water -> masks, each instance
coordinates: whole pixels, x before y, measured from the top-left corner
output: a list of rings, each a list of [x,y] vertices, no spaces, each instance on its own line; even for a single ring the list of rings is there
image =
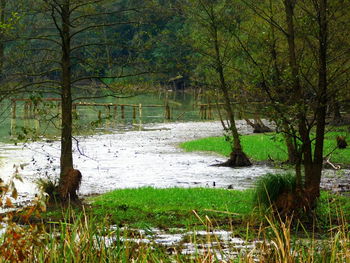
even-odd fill
[[[117,128],[121,129],[135,125],[164,122],[164,118],[166,114],[164,105],[168,104],[170,108],[171,118],[174,121],[195,121],[200,119],[199,110],[196,105],[202,101],[196,99],[191,92],[161,92],[159,93],[150,93],[124,98],[115,98],[109,97],[91,100],[81,99],[73,102],[76,103],[98,103],[98,106],[77,106],[73,114],[73,123],[74,133],[76,136],[96,133],[96,131],[108,132]],[[60,136],[60,101],[47,101],[43,99],[35,107],[33,102],[30,107],[27,101],[16,101],[16,119],[13,118],[12,105],[10,101],[5,101],[0,104],[2,111],[0,117],[1,124],[0,129],[0,142],[9,142],[18,138],[21,140],[26,139],[37,139],[41,136],[50,137]],[[110,106],[111,107],[103,106],[109,104],[118,104],[118,107]],[[119,105],[126,105],[123,108]],[[33,114],[34,107],[36,114]],[[138,110],[140,105],[142,110]]]
[[[108,108],[101,106],[77,107],[74,122],[75,138],[79,139],[74,142],[74,159],[75,167],[83,173],[83,179],[79,195],[99,194],[118,188],[150,186],[157,187],[196,187],[201,186],[210,187],[215,183],[217,187],[227,187],[233,184],[235,189],[243,189],[251,185],[254,177],[271,170],[266,167],[255,167],[244,169],[236,169],[212,167],[208,165],[226,160],[216,155],[200,153],[185,153],[177,147],[178,142],[209,136],[221,136],[223,132],[220,122],[210,122],[196,123],[200,119],[199,110],[194,104],[208,101],[195,99],[193,94],[170,92],[148,94],[127,98],[107,98],[94,100],[98,103],[109,103],[143,105],[142,116],[136,111],[136,118],[133,118],[133,107],[125,108],[125,119],[121,118],[121,108],[117,107],[117,118],[108,116]],[[59,175],[59,157],[60,153],[59,132],[59,102],[41,102],[37,108],[38,114],[34,117],[24,111],[25,107],[25,102],[18,101],[16,108],[16,119],[11,119],[10,103],[4,103],[2,108],[6,108],[5,114],[0,131],[0,140],[7,142],[11,139],[22,138],[33,138],[38,140],[34,142],[12,144],[0,143],[1,178],[8,180],[17,168],[24,181],[15,181],[19,193],[19,200],[31,199],[38,192],[35,183],[39,178],[47,178],[56,179]],[[167,103],[171,106],[172,119],[187,122],[164,123],[164,108],[160,107],[154,108],[143,107],[147,105],[163,105]],[[242,132],[247,133],[247,127],[241,123]],[[110,114],[114,114],[112,107]]]
[[[111,134],[104,134],[81,137],[74,143],[74,166],[82,172],[83,177],[79,195],[101,194],[119,188],[131,188],[148,186],[155,187],[213,187],[215,181],[215,187],[223,188],[244,189],[252,187],[259,176],[271,172],[276,172],[275,168],[262,165],[254,165],[250,167],[236,168],[209,166],[225,161],[227,158],[211,153],[185,152],[177,146],[180,142],[210,136],[221,136],[223,132],[221,123],[216,121],[198,122],[151,124],[145,125],[141,131],[127,130],[122,131],[118,130]],[[35,184],[36,179],[48,177],[54,179],[59,177],[59,167],[60,145],[59,141],[48,141],[46,142],[36,142],[16,145],[4,144],[0,145],[1,159],[2,164],[0,171],[3,179],[10,176],[14,171],[14,166],[17,165],[20,174],[23,178],[23,182],[16,180],[19,195],[25,199],[33,197],[37,191]],[[348,177],[344,175],[350,171],[344,171],[342,175],[338,172],[327,170],[322,180],[322,186],[330,187],[341,180]],[[241,134],[252,133],[251,128],[243,121],[238,121],[237,126]]]
[[[221,136],[223,131],[220,122],[188,122],[184,123],[149,124],[141,131],[117,131],[112,134],[107,134],[79,137],[74,150],[74,166],[82,172],[83,178],[79,194],[84,195],[103,193],[118,188],[129,188],[146,186],[161,187],[212,187],[215,181],[216,187],[227,188],[230,184],[235,189],[243,189],[251,187],[257,177],[268,172],[272,173],[273,169],[266,166],[256,166],[234,169],[226,167],[214,167],[209,165],[224,161],[225,158],[214,154],[204,153],[186,153],[177,146],[179,142],[210,136]],[[1,174],[11,174],[13,170],[13,165],[19,165],[23,168],[19,170],[24,182],[16,182],[20,194],[32,196],[36,191],[34,182],[39,178],[46,177],[57,178],[59,174],[59,141],[51,141],[47,142],[38,142],[23,144],[16,146],[3,144],[0,148],[3,157],[9,157],[2,160]],[[237,126],[242,133],[250,133],[250,128],[240,121]]]
[[[127,237],[123,236],[118,239],[123,242],[131,242],[147,244],[154,246],[161,246],[166,247],[169,254],[179,253],[185,255],[206,255],[210,254],[215,256],[218,260],[230,260],[250,253],[251,257],[257,259],[254,255],[257,253],[263,241],[255,240],[245,240],[241,238],[235,237],[232,231],[219,230],[207,231],[187,231],[183,229],[171,229],[166,231],[159,229],[148,229],[147,232],[144,230],[136,229],[120,228],[121,232],[125,231],[128,235]],[[109,246],[118,241],[114,235],[107,237],[99,237],[99,241],[103,241],[108,246]],[[116,231],[119,228],[115,227]]]

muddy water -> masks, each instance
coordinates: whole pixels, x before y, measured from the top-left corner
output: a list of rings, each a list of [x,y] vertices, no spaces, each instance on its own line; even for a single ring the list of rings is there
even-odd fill
[[[80,137],[75,141],[74,158],[75,167],[82,171],[83,178],[79,195],[99,194],[118,188],[129,188],[146,186],[159,187],[213,187],[215,181],[215,187],[226,188],[231,185],[235,189],[245,189],[251,187],[257,177],[268,172],[273,172],[272,168],[263,165],[235,169],[223,167],[214,167],[209,165],[224,161],[223,157],[210,153],[188,153],[177,147],[179,142],[210,136],[220,136],[223,132],[221,122],[187,122],[179,123],[151,124],[143,126],[141,130],[116,130],[111,134],[97,135],[85,137]],[[16,146],[4,144],[0,146],[1,157],[9,157],[0,159],[2,163],[0,170],[1,178],[8,177],[14,172],[14,165],[18,166],[19,172],[23,178],[23,182],[15,181],[21,197],[30,198],[37,192],[35,181],[42,177],[59,178],[59,165],[60,145],[58,141],[42,142],[28,143]],[[244,135],[253,131],[243,121],[237,121],[238,130]],[[329,172],[330,175],[323,180],[339,177],[333,172]]]

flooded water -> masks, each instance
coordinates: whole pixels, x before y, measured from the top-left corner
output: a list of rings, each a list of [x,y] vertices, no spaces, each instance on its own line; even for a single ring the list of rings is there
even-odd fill
[[[216,187],[226,188],[231,185],[236,189],[244,189],[250,187],[258,176],[274,170],[266,166],[256,166],[235,169],[224,167],[214,167],[209,165],[224,161],[223,157],[210,153],[187,153],[178,147],[178,142],[210,136],[221,136],[223,131],[220,122],[188,122],[179,123],[150,124],[145,126],[141,131],[117,131],[112,134],[97,135],[84,137],[79,137],[75,144],[74,157],[75,167],[82,172],[83,178],[79,195],[85,195],[102,193],[119,188],[129,188],[146,186],[161,187],[212,187],[215,181]],[[2,175],[10,175],[14,170],[13,166],[17,165],[24,181],[15,183],[21,196],[33,196],[37,191],[34,183],[37,179],[45,177],[57,178],[59,174],[59,163],[60,147],[58,141],[28,143],[16,146],[10,145],[1,145],[2,156],[7,158],[2,159],[3,164],[1,170]],[[239,130],[243,133],[251,132],[244,122],[238,122]]]
[[[210,165],[225,161],[224,157],[211,153],[185,152],[178,147],[179,142],[210,136],[220,136],[223,132],[221,122],[212,121],[208,122],[199,122],[148,124],[137,130],[116,130],[111,134],[104,134],[82,137],[78,137],[74,144],[74,166],[82,172],[83,176],[79,196],[98,194],[120,188],[131,188],[147,186],[164,188],[169,187],[212,187],[242,189],[250,188],[259,176],[277,170],[264,165],[254,165],[250,167],[241,168],[215,167]],[[17,146],[6,144],[0,145],[1,159],[2,164],[0,171],[3,178],[9,177],[14,171],[16,166],[24,182],[15,181],[20,197],[27,199],[33,197],[37,191],[35,183],[38,179],[48,177],[52,179],[59,178],[59,167],[60,145],[59,141],[49,141],[22,144]],[[337,181],[345,176],[336,171],[328,171],[323,179],[323,185],[334,185],[333,180]],[[240,133],[245,134],[253,132],[244,121],[238,121],[237,125]]]
[[[241,238],[235,237],[232,231],[217,230],[209,231],[187,231],[183,229],[171,229],[166,231],[159,229],[148,229],[147,231],[138,229],[131,229],[123,228],[119,230],[116,226],[115,231],[121,231],[122,236],[118,239],[123,242],[131,242],[147,244],[154,246],[161,246],[166,247],[169,254],[179,253],[185,255],[206,255],[210,254],[215,256],[218,260],[231,260],[240,256],[246,255],[248,252],[254,259],[254,252],[257,253],[262,242],[257,240],[245,240]],[[113,243],[118,241],[117,237],[112,235],[108,237],[99,237],[107,246],[111,246]],[[127,236],[123,235],[124,230]]]
[[[262,165],[254,165],[250,167],[242,168],[215,167],[210,165],[225,161],[224,157],[211,153],[185,152],[177,146],[180,142],[210,136],[221,136],[223,132],[220,122],[211,121],[207,122],[199,122],[148,124],[142,127],[119,130],[114,130],[112,134],[104,134],[82,137],[78,137],[74,148],[74,166],[82,172],[83,178],[79,196],[98,194],[120,188],[130,188],[147,186],[158,187],[215,187],[225,188],[244,189],[252,187],[256,179],[263,174],[277,171],[270,167]],[[215,231],[198,231],[188,232],[184,230],[166,230],[152,229],[147,231],[143,230],[134,230],[135,235],[121,238],[121,242],[134,242],[166,247],[169,254],[178,253],[189,256],[213,254],[219,261],[230,260],[248,254],[256,261],[254,254],[258,251],[262,242],[252,240],[248,241],[235,237],[232,232],[219,230]],[[47,141],[22,144],[17,146],[6,144],[0,144],[1,162],[0,173],[3,179],[5,174],[9,178],[17,168],[24,181],[15,181],[21,201],[30,200],[37,192],[35,181],[41,178],[49,177],[54,179],[59,177],[59,165],[60,145],[59,141]],[[332,185],[349,172],[327,171],[322,185]],[[247,134],[253,132],[244,121],[238,121],[237,125],[240,133]],[[107,245],[117,241],[116,236],[110,237],[100,237]]]
[[[164,91],[117,98],[113,97],[106,97],[93,100],[83,100],[75,101],[76,105],[73,112],[73,130],[76,135],[94,134],[97,130],[104,131],[108,131],[112,129],[127,127],[133,124],[144,124],[164,122],[166,114],[164,105],[169,105],[169,116],[172,120],[179,121],[197,121],[201,118],[198,104],[206,102],[206,100],[203,96],[198,97],[193,91],[183,92],[170,92],[163,90]],[[52,137],[60,135],[60,101],[55,98],[38,98],[31,101],[27,99],[16,98],[17,100],[15,106],[8,100],[3,101],[0,106],[3,110],[0,115],[0,142],[9,142],[18,138],[22,140],[25,138],[34,138],[39,136]],[[213,109],[212,119],[216,115]]]

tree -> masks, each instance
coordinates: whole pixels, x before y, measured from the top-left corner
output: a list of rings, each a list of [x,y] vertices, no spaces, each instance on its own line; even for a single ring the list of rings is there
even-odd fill
[[[338,52],[335,44],[338,25],[347,30],[343,27],[345,10],[349,10],[349,4],[342,2],[337,4],[331,3],[326,0],[316,0],[308,2],[303,1],[285,0],[281,4],[270,1],[256,2],[241,0],[259,20],[256,24],[261,23],[268,26],[272,32],[278,32],[278,37],[273,33],[274,53],[265,60],[253,53],[246,45],[242,45],[250,62],[255,66],[258,82],[269,98],[275,113],[281,121],[283,132],[292,138],[296,156],[295,167],[297,182],[297,188],[294,194],[294,207],[300,207],[313,208],[320,193],[320,183],[323,164],[323,144],[325,132],[327,107],[331,101],[334,91],[330,85],[331,81],[330,75],[339,72],[343,74],[349,70],[349,57],[347,52]],[[279,63],[273,72],[269,71],[268,61],[276,62],[288,58],[288,64]],[[276,10],[282,11],[283,17],[274,15],[279,12],[266,12],[271,5]],[[273,81],[275,76],[278,71],[279,82]],[[284,87],[284,91],[281,91],[281,83]],[[337,70],[333,71],[335,63]]]
[[[4,37],[5,19],[5,14],[6,2],[5,0],[1,0],[0,3],[0,80],[2,77],[2,73],[4,57],[4,45],[3,41]]]
[[[238,30],[240,17],[230,1],[193,0],[186,3],[186,15],[192,29],[193,48],[197,55],[198,60],[200,63],[198,69],[200,74],[205,76],[205,81],[219,90],[224,102],[224,108],[227,114],[228,122],[229,123],[227,129],[232,137],[232,150],[229,160],[221,165],[234,167],[237,166],[250,166],[251,163],[243,151],[235,121],[235,112],[233,99],[237,97],[237,90],[235,90],[234,85],[239,85],[239,76],[233,76],[231,70],[238,56],[236,44],[233,40],[234,31]],[[228,27],[227,23],[231,23]]]
[[[26,83],[21,85],[37,93],[58,94],[61,99],[61,116],[62,120],[61,133],[60,174],[59,188],[62,200],[68,197],[76,198],[70,194],[76,192],[72,189],[66,190],[70,176],[78,177],[76,172],[72,172],[73,167],[72,144],[73,121],[72,114],[72,102],[81,98],[102,97],[111,94],[115,94],[119,91],[104,82],[104,78],[114,79],[131,76],[143,73],[132,62],[137,55],[133,45],[129,50],[115,33],[126,25],[133,24],[139,24],[141,19],[137,12],[146,5],[138,1],[80,0],[43,0],[33,2],[24,20],[27,30],[26,34],[21,36],[21,40],[25,42],[25,48],[21,49],[26,60],[23,66],[14,68],[11,76],[22,77]],[[91,80],[100,81],[99,90],[95,96],[89,95]],[[113,35],[109,38],[102,38],[99,32],[104,28]],[[112,47],[117,56],[111,58],[111,54],[106,54],[106,47]],[[106,70],[105,64],[113,65],[112,69]],[[129,4],[141,4],[136,8]],[[17,41],[17,46],[24,43]],[[133,69],[132,64],[137,72]]]
[[[8,39],[9,39],[12,32],[19,19],[19,15],[18,14],[12,7],[12,3],[8,3],[8,1],[6,0],[0,0],[0,80],[4,79],[3,78],[3,72],[5,57],[5,44]],[[12,12],[11,13],[11,8],[12,8]]]

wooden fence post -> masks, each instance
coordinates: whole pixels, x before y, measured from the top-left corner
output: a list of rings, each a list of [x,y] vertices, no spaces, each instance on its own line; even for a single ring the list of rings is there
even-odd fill
[[[14,99],[12,99],[12,119],[16,119],[16,100]]]
[[[133,106],[133,120],[137,119],[136,118],[136,106]]]
[[[121,118],[124,119],[125,119],[125,106],[123,105],[121,105]]]
[[[142,104],[139,104],[139,117],[141,121],[142,115]]]
[[[170,120],[171,118],[171,114],[169,104],[166,104],[165,109],[165,119]]]

